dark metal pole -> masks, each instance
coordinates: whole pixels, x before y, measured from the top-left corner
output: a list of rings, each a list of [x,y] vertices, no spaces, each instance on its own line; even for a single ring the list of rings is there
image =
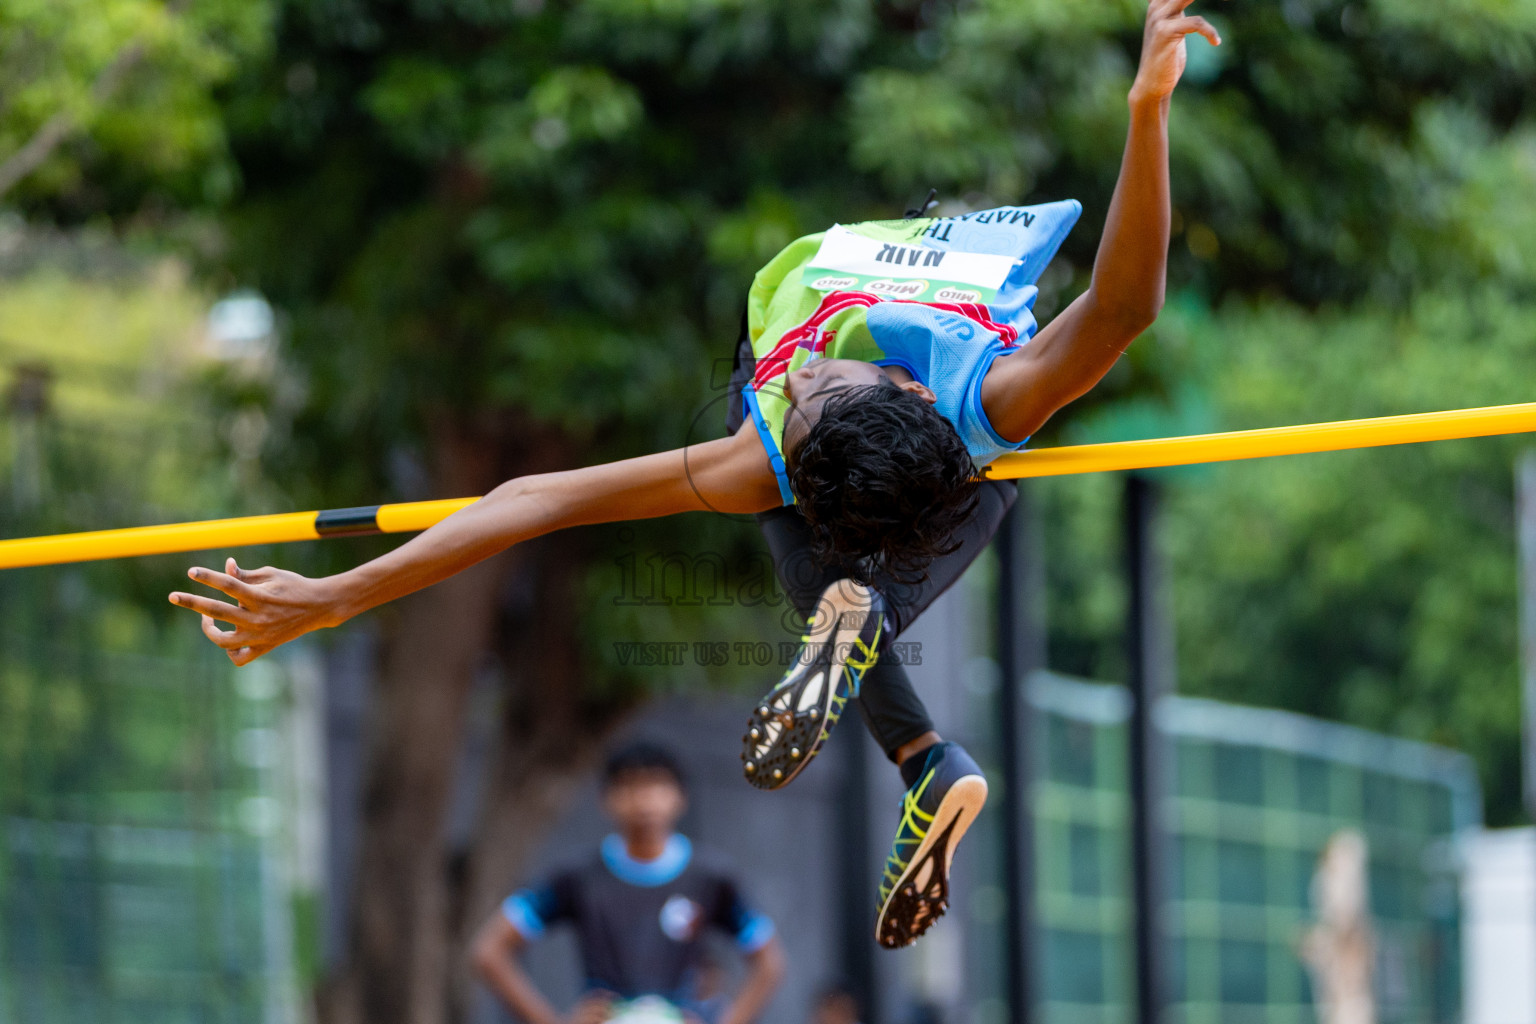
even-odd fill
[[[1529,814],[1536,818],[1536,451],[1527,451],[1518,460],[1516,471],[1518,577],[1519,599],[1519,629],[1522,693],[1524,801]]]
[[[1044,625],[1044,567],[1038,533],[1040,526],[1029,484],[1023,484],[1015,506],[1006,517],[994,541],[999,563],[997,609],[997,656],[1000,673],[999,702],[999,750],[1004,778],[1002,808],[1007,967],[1005,995],[1012,1024],[1031,1024],[1037,999],[1033,939],[1035,880],[1032,802],[1034,726],[1027,696],[1028,674],[1046,665],[1046,635]]]
[[[873,1023],[882,1020],[876,972],[869,889],[871,832],[870,823],[869,774],[864,729],[850,730],[840,746],[844,759],[838,808],[836,839],[839,851],[839,877],[837,909],[843,980],[862,1012],[861,1021]]]
[[[1521,457],[1517,466],[1517,522],[1519,563],[1520,621],[1524,739],[1524,797],[1528,812],[1536,817],[1536,451],[1529,451]]]
[[[1175,689],[1172,627],[1156,545],[1157,487],[1145,477],[1129,476],[1126,482],[1124,509],[1126,571],[1128,579],[1127,654],[1132,707],[1129,729],[1129,793],[1131,806],[1134,958],[1138,1024],[1159,1024],[1167,1002],[1167,933],[1164,922],[1167,845],[1159,815],[1164,798],[1167,775],[1163,740],[1156,728],[1155,712],[1159,699]]]

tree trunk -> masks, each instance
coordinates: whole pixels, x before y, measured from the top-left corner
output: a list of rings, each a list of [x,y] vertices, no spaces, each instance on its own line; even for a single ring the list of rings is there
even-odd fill
[[[370,751],[363,784],[362,822],[347,959],[320,994],[318,1010],[325,1024],[443,1024],[464,1001],[468,978],[462,954],[463,940],[563,806],[620,708],[612,699],[594,712],[585,702],[574,584],[584,567],[585,549],[577,535],[557,534],[519,546],[398,603],[386,630],[370,733]],[[508,699],[478,836],[458,886],[451,885],[445,829],[465,727],[466,704],[478,668],[498,654],[508,667]],[[440,432],[434,447],[438,492],[451,495],[482,493],[511,476],[563,468],[572,462],[570,446],[559,433],[515,422]]]
[[[327,1024],[439,1024],[445,1018],[447,894],[444,872],[444,824],[464,722],[465,703],[474,675],[491,643],[501,582],[519,559],[515,551],[495,557],[404,600],[389,612],[370,728],[370,746],[363,784],[361,836],[348,949],[343,965],[321,994],[319,1011]],[[435,450],[439,490],[446,494],[483,493],[499,482],[493,445],[457,432],[439,437]]]
[[[467,860],[457,906],[452,1020],[465,1021],[471,1012],[472,974],[465,952],[475,932],[512,886],[522,881],[521,872],[596,761],[604,742],[634,703],[628,696],[611,694],[596,699],[584,682],[587,674],[573,612],[574,587],[585,568],[585,552],[576,537],[554,536],[540,540],[528,556],[513,607],[509,609],[509,627],[502,634],[508,689],[503,703],[496,751],[477,832]]]

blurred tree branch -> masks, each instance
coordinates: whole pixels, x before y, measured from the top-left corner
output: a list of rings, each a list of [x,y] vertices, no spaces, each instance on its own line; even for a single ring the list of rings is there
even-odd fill
[[[74,221],[83,216],[131,217],[151,194],[162,208],[191,209],[226,199],[233,185],[225,148],[225,123],[213,92],[252,58],[261,56],[270,41],[272,0],[53,0],[46,4],[0,3],[0,198],[29,216]]]
[[[80,128],[75,112],[65,109],[54,113],[24,145],[0,164],[0,198],[4,197],[13,187],[40,167],[58,147]],[[120,88],[124,80],[144,59],[148,49],[142,41],[136,40],[123,48],[95,80],[91,88],[92,99],[102,104],[110,102]]]

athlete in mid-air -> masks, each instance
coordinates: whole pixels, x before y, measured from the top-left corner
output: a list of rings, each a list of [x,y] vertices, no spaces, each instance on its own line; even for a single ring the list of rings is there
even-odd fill
[[[746,329],[736,351],[736,403],[729,436],[676,450],[582,469],[516,478],[386,555],[333,577],[313,579],[280,569],[192,568],[189,577],[224,593],[238,604],[177,592],[169,599],[202,615],[204,632],[240,666],[309,631],[330,626],[440,580],[523,540],[580,525],[707,510],[757,514],[787,594],[810,624],[801,658],[755,709],[743,742],[744,773],[753,784],[770,790],[788,783],[814,758],[848,700],[855,700],[870,730],[909,784],[897,834],[879,889],[876,941],[889,948],[911,943],[945,910],[953,851],[986,799],[986,781],[966,751],[938,736],[901,666],[878,654],[978,557],[1015,496],[1013,485],[976,476],[995,457],[1021,447],[1054,412],[1092,388],[1157,315],[1163,302],[1170,219],[1167,126],[1171,96],[1186,64],[1185,37],[1194,32],[1219,45],[1211,24],[1184,11],[1193,0],[1150,0],[1138,70],[1129,94],[1129,136],[1088,289],[1037,334],[1033,285],[1080,212],[1075,201],[842,226],[794,242],[757,274],[749,294]]]

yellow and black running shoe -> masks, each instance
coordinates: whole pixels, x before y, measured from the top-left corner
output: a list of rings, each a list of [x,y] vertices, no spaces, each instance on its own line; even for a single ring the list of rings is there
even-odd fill
[[[794,665],[756,707],[743,738],[743,771],[748,781],[758,788],[773,790],[786,785],[807,766],[823,746],[850,698],[857,696],[863,674],[875,664],[887,635],[884,600],[874,588],[842,579],[824,590]]]
[[[952,742],[940,742],[918,756],[926,759],[914,785],[904,794],[902,817],[880,884],[876,939],[883,948],[899,948],[913,943],[947,910],[949,868],[958,844],[986,802],[988,787],[979,767],[963,748]]]

